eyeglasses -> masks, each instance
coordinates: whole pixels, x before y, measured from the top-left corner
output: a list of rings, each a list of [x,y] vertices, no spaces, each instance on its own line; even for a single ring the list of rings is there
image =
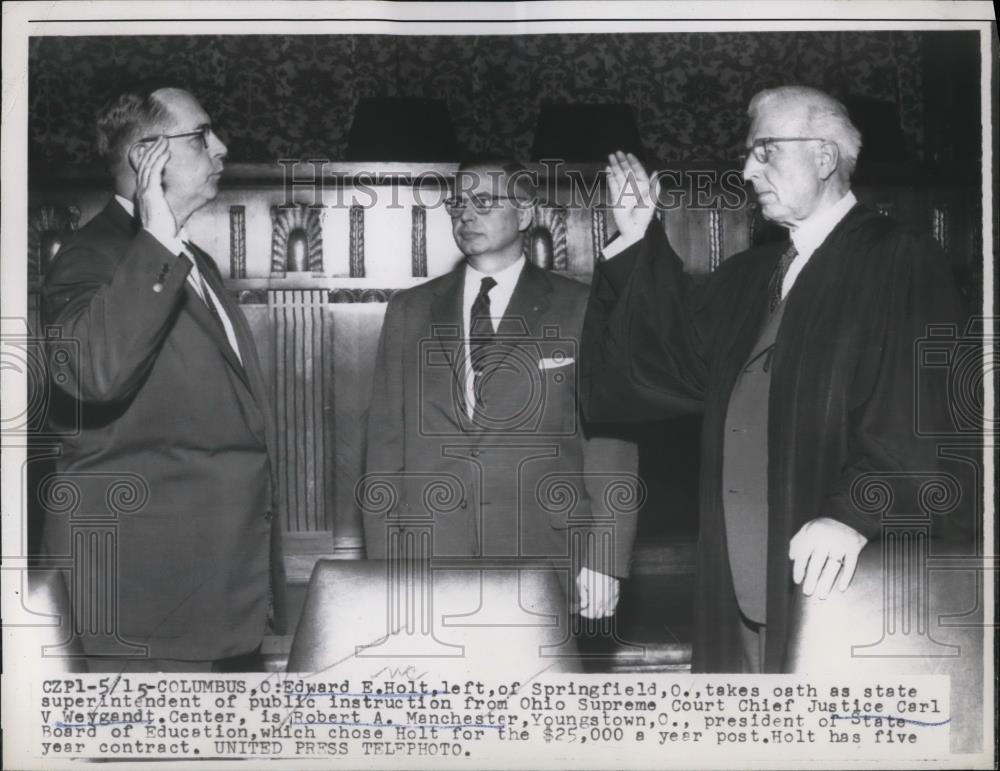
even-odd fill
[[[146,137],[139,139],[136,143],[141,143],[154,142],[161,138],[170,139],[200,136],[204,149],[207,149],[209,144],[209,136],[213,130],[211,124],[206,124],[194,130],[172,134],[164,134]]]
[[[501,200],[515,201],[520,206],[528,207],[530,203],[516,197],[503,195],[495,196],[488,194],[471,194],[466,196],[456,196],[445,199],[444,204],[449,215],[454,219],[460,218],[468,206],[473,207],[478,214],[489,213],[499,208]]]
[[[747,159],[751,156],[760,163],[764,164],[768,163],[773,152],[773,145],[785,142],[793,142],[816,141],[825,142],[830,141],[824,138],[814,137],[766,137],[755,140],[748,149],[747,153],[740,154],[738,157],[741,165],[745,165]]]

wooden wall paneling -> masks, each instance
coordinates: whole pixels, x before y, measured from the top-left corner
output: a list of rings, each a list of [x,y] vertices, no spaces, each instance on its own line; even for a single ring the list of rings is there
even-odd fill
[[[693,242],[694,235],[690,214],[680,209],[667,209],[660,212],[660,224],[664,229],[671,245],[684,264],[686,270],[690,272],[703,273],[708,271],[707,253],[694,251]]]
[[[718,268],[725,256],[723,252],[723,222],[721,212],[717,209],[707,211],[707,229],[709,270],[713,271]]]
[[[533,226],[543,228],[548,232],[552,248],[552,263],[547,268],[565,272],[570,266],[568,252],[569,248],[567,226],[568,213],[566,208],[558,205],[540,205],[535,207]]]
[[[564,209],[566,256],[565,268],[560,268],[561,271],[577,277],[582,276],[588,276],[592,273],[593,251],[591,228],[591,211],[580,207],[569,206]]]
[[[749,235],[749,225],[751,214],[749,207],[735,208],[723,208],[719,210],[721,225],[721,235],[722,243],[721,254],[723,260],[748,248],[750,244]]]
[[[365,209],[359,205],[353,205],[350,209],[350,278],[365,278]]]
[[[335,556],[360,556],[363,545],[360,511],[355,502],[355,487],[363,472],[367,413],[370,402],[375,357],[386,306],[385,302],[333,302],[326,309],[331,335],[329,355],[334,363],[329,391],[332,413],[327,420],[335,440],[332,455],[328,459],[328,468],[333,488],[334,546]]]
[[[427,220],[427,209],[423,206],[415,204],[411,207],[411,276],[416,277],[427,277]]]
[[[81,214],[79,207],[73,204],[63,205],[44,204],[29,209],[27,238],[28,244],[28,258],[27,263],[29,288],[38,290],[43,275],[62,243],[69,235],[79,227]]]
[[[607,214],[602,207],[596,207],[590,210],[580,210],[579,215],[589,215],[590,234],[589,245],[589,259],[586,266],[588,269],[579,272],[592,271],[594,262],[598,260],[608,239]]]
[[[324,209],[309,207],[303,204],[290,207],[272,206],[270,212],[272,224],[271,247],[271,276],[283,277],[289,273],[308,274],[312,276],[320,276],[324,275],[322,224]]]
[[[306,290],[273,290],[268,293],[273,321],[275,401],[278,442],[279,494],[285,515],[285,529],[290,532],[321,531],[331,529],[326,515],[327,483],[324,422],[326,337],[323,309],[328,294],[324,289]]]
[[[246,207],[242,205],[234,205],[229,207],[230,256],[230,270],[229,275],[231,279],[246,278]]]
[[[271,208],[284,202],[281,179],[263,167],[229,168],[220,195],[187,223],[193,239],[213,255],[224,275],[246,273],[244,278],[230,278],[226,284],[241,300],[271,384],[279,433],[279,494],[285,509],[286,547],[293,552],[314,535],[313,551],[358,557],[363,540],[353,490],[362,472],[365,424],[376,347],[387,298],[392,291],[423,282],[450,270],[460,259],[447,213],[427,196],[427,208],[414,209],[415,198],[404,183],[380,187],[369,208],[349,208],[352,186],[344,185],[338,209],[334,186],[324,190],[325,209],[315,210],[321,224],[322,260],[308,265],[315,269],[273,278]],[[932,235],[937,210],[937,227],[953,266],[981,270],[981,202],[978,187],[926,183],[861,187],[855,191],[863,202],[890,207],[895,217]],[[749,245],[752,205],[730,206],[719,200],[715,209],[689,210],[690,199],[674,195],[660,222],[688,271],[702,274]],[[563,179],[550,200],[565,208],[566,274],[589,281],[595,252],[617,230],[608,211],[574,203]],[[101,176],[87,181],[48,181],[29,189],[29,207],[78,207],[82,225],[110,200]],[[29,291],[30,324],[37,326],[37,290]],[[331,174],[352,174],[345,164],[331,164]],[[311,190],[305,190],[301,203],[312,201]]]

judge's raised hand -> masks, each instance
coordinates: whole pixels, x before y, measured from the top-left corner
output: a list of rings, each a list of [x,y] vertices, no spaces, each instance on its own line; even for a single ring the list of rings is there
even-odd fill
[[[609,163],[606,169],[610,198],[610,203],[615,223],[622,238],[628,243],[640,240],[655,213],[658,190],[658,182],[650,179],[642,165],[633,154],[618,151],[608,156]]]
[[[136,172],[136,201],[142,226],[162,243],[168,243],[176,237],[178,230],[175,218],[166,198],[163,183],[163,175],[165,166],[170,157],[169,143],[166,138],[160,137],[153,143],[138,143],[130,149],[130,160]]]
[[[815,595],[820,599],[827,599],[835,583],[841,592],[847,589],[853,577],[860,553],[868,541],[863,535],[849,526],[831,518],[821,517],[806,522],[791,540],[789,547],[789,557],[793,562],[793,579],[796,584],[801,584],[803,593],[807,596]]]
[[[619,580],[613,577],[582,566],[576,579],[580,602],[580,615],[586,618],[598,619],[613,615],[619,598]]]

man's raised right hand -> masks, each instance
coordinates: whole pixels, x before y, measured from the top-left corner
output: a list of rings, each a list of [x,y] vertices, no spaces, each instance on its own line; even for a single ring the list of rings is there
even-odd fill
[[[178,230],[175,218],[166,199],[163,184],[163,174],[166,162],[170,159],[169,142],[165,137],[159,137],[141,156],[136,163],[138,209],[143,227],[162,243],[167,244],[176,238]]]
[[[642,165],[633,154],[618,151],[608,156],[609,163],[606,169],[613,217],[621,237],[626,243],[638,242],[644,234],[656,211],[658,182],[650,179]]]

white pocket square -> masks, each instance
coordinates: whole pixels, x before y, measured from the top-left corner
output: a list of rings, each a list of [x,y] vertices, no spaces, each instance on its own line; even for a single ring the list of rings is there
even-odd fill
[[[572,357],[564,357],[552,358],[545,357],[540,359],[538,363],[538,368],[541,370],[554,369],[564,367],[573,364],[576,360]]]

